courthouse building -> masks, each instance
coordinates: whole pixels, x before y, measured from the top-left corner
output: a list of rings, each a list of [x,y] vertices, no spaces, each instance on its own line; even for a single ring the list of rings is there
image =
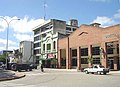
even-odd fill
[[[79,27],[79,28],[70,35],[69,36],[59,40],[58,43],[58,67],[61,68],[71,69],[73,68],[80,69],[91,66],[91,64],[100,64],[111,69],[112,70],[119,70],[120,68],[120,33],[120,24],[113,26],[108,27],[104,28],[98,26],[101,24],[95,23],[94,23],[90,25],[86,25],[84,24]]]

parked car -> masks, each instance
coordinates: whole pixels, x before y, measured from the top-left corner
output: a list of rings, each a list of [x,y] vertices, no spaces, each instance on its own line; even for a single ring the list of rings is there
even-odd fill
[[[32,71],[32,67],[31,69],[30,64],[14,64],[11,66],[11,70],[15,71],[19,71],[19,72],[23,70],[28,71]]]
[[[98,65],[94,65],[90,68],[85,68],[84,71],[86,74],[92,73],[96,73],[100,75],[100,74],[104,74],[104,75],[108,73],[109,73],[109,69],[104,67],[105,66]]]
[[[31,63],[30,66],[32,69],[37,69],[37,66],[39,65]]]

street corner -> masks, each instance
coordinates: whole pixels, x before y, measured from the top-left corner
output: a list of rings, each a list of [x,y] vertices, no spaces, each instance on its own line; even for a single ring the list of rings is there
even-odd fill
[[[7,74],[6,72],[2,73],[1,73],[0,77],[0,81],[5,81],[17,79],[21,78],[26,76],[24,73],[11,71],[7,71]]]

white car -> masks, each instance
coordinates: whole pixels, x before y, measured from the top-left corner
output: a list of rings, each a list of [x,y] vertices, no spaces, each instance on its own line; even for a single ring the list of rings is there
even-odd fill
[[[100,75],[100,74],[104,74],[105,75],[107,73],[109,73],[109,69],[104,67],[105,66],[97,65],[92,66],[94,67],[89,68],[85,68],[84,71],[86,74],[92,73],[96,73]]]

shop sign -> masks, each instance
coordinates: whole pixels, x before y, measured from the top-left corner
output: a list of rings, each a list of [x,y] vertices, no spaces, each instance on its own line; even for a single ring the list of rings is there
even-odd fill
[[[54,54],[48,54],[48,58],[54,58]]]
[[[105,36],[107,38],[119,37],[120,37],[120,34],[110,34]]]

